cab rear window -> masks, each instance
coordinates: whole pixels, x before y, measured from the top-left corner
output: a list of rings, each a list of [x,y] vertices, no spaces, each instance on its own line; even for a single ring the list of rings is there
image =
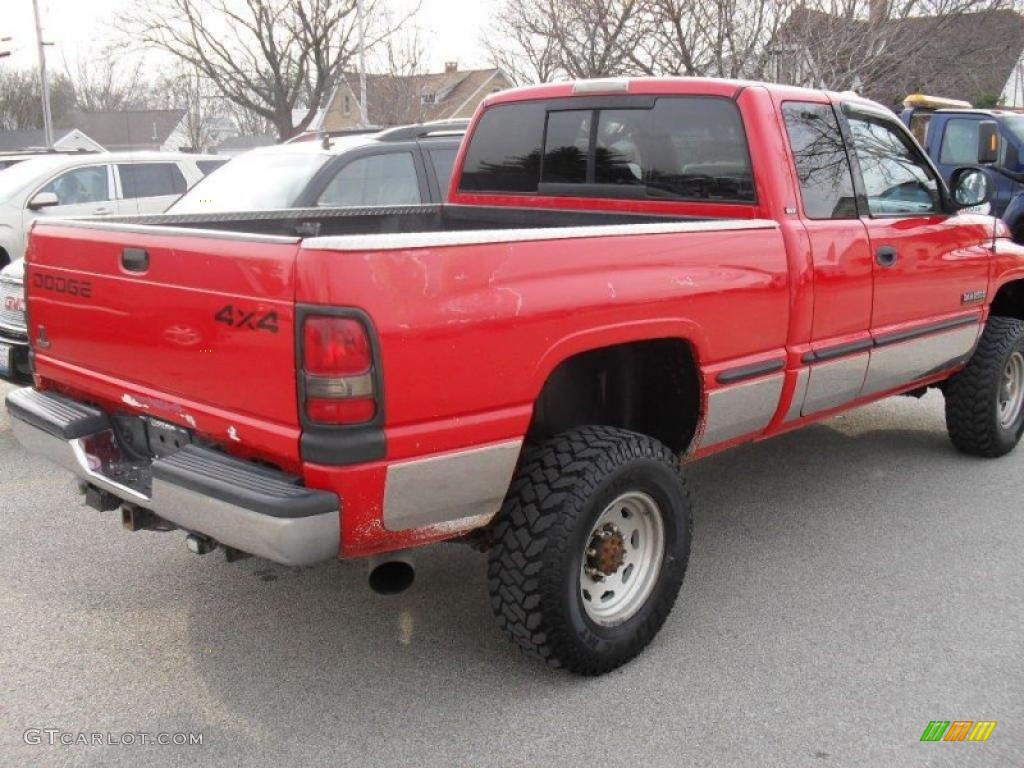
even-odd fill
[[[461,192],[514,193],[661,199],[749,203],[755,200],[748,146],[738,109],[731,100],[703,97],[661,97],[651,107],[578,109],[550,107],[546,102],[526,102],[496,106],[485,112],[472,138],[460,181]]]

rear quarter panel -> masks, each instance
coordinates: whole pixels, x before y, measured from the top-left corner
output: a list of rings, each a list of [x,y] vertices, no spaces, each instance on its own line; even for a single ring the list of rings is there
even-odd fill
[[[524,435],[534,402],[550,372],[564,359],[586,350],[637,339],[680,338],[689,341],[711,388],[719,369],[781,355],[787,338],[789,301],[786,254],[779,230],[771,224],[761,229],[624,236],[359,251],[301,250],[295,279],[298,302],[361,308],[372,318],[381,340],[389,461]]]

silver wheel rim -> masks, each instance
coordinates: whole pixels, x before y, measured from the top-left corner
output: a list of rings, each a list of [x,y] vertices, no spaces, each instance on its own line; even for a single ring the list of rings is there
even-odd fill
[[[1000,425],[1004,428],[1011,428],[1017,420],[1024,402],[1024,356],[1020,351],[1015,351],[1008,360],[1004,370],[998,398],[998,408]]]
[[[620,495],[604,509],[592,528],[584,547],[579,577],[582,603],[589,618],[598,625],[613,626],[625,622],[639,611],[650,595],[658,579],[663,559],[665,536],[662,515],[658,504],[646,493],[632,491]]]

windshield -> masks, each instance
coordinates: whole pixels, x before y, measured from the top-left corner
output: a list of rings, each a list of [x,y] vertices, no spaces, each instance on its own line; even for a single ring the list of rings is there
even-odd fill
[[[41,176],[46,170],[60,167],[60,161],[50,157],[44,158],[28,159],[6,168],[0,174],[0,202],[6,202],[24,190],[26,186],[39,181]]]
[[[1024,115],[1018,116],[1007,116],[1003,117],[1003,124],[1012,135],[1020,141],[1024,143]]]
[[[168,213],[184,214],[189,213],[250,211],[291,208],[312,177],[332,156],[325,153],[282,151],[264,152],[257,151],[241,155],[204,178],[168,209]]]

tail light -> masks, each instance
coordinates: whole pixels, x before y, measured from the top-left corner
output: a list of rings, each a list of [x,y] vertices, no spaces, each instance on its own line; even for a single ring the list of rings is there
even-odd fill
[[[304,408],[308,420],[324,424],[355,424],[371,421],[377,413],[377,405],[373,364],[373,349],[367,329],[361,321],[353,317],[312,315],[305,318],[303,329],[303,351],[302,372],[305,396]]]

